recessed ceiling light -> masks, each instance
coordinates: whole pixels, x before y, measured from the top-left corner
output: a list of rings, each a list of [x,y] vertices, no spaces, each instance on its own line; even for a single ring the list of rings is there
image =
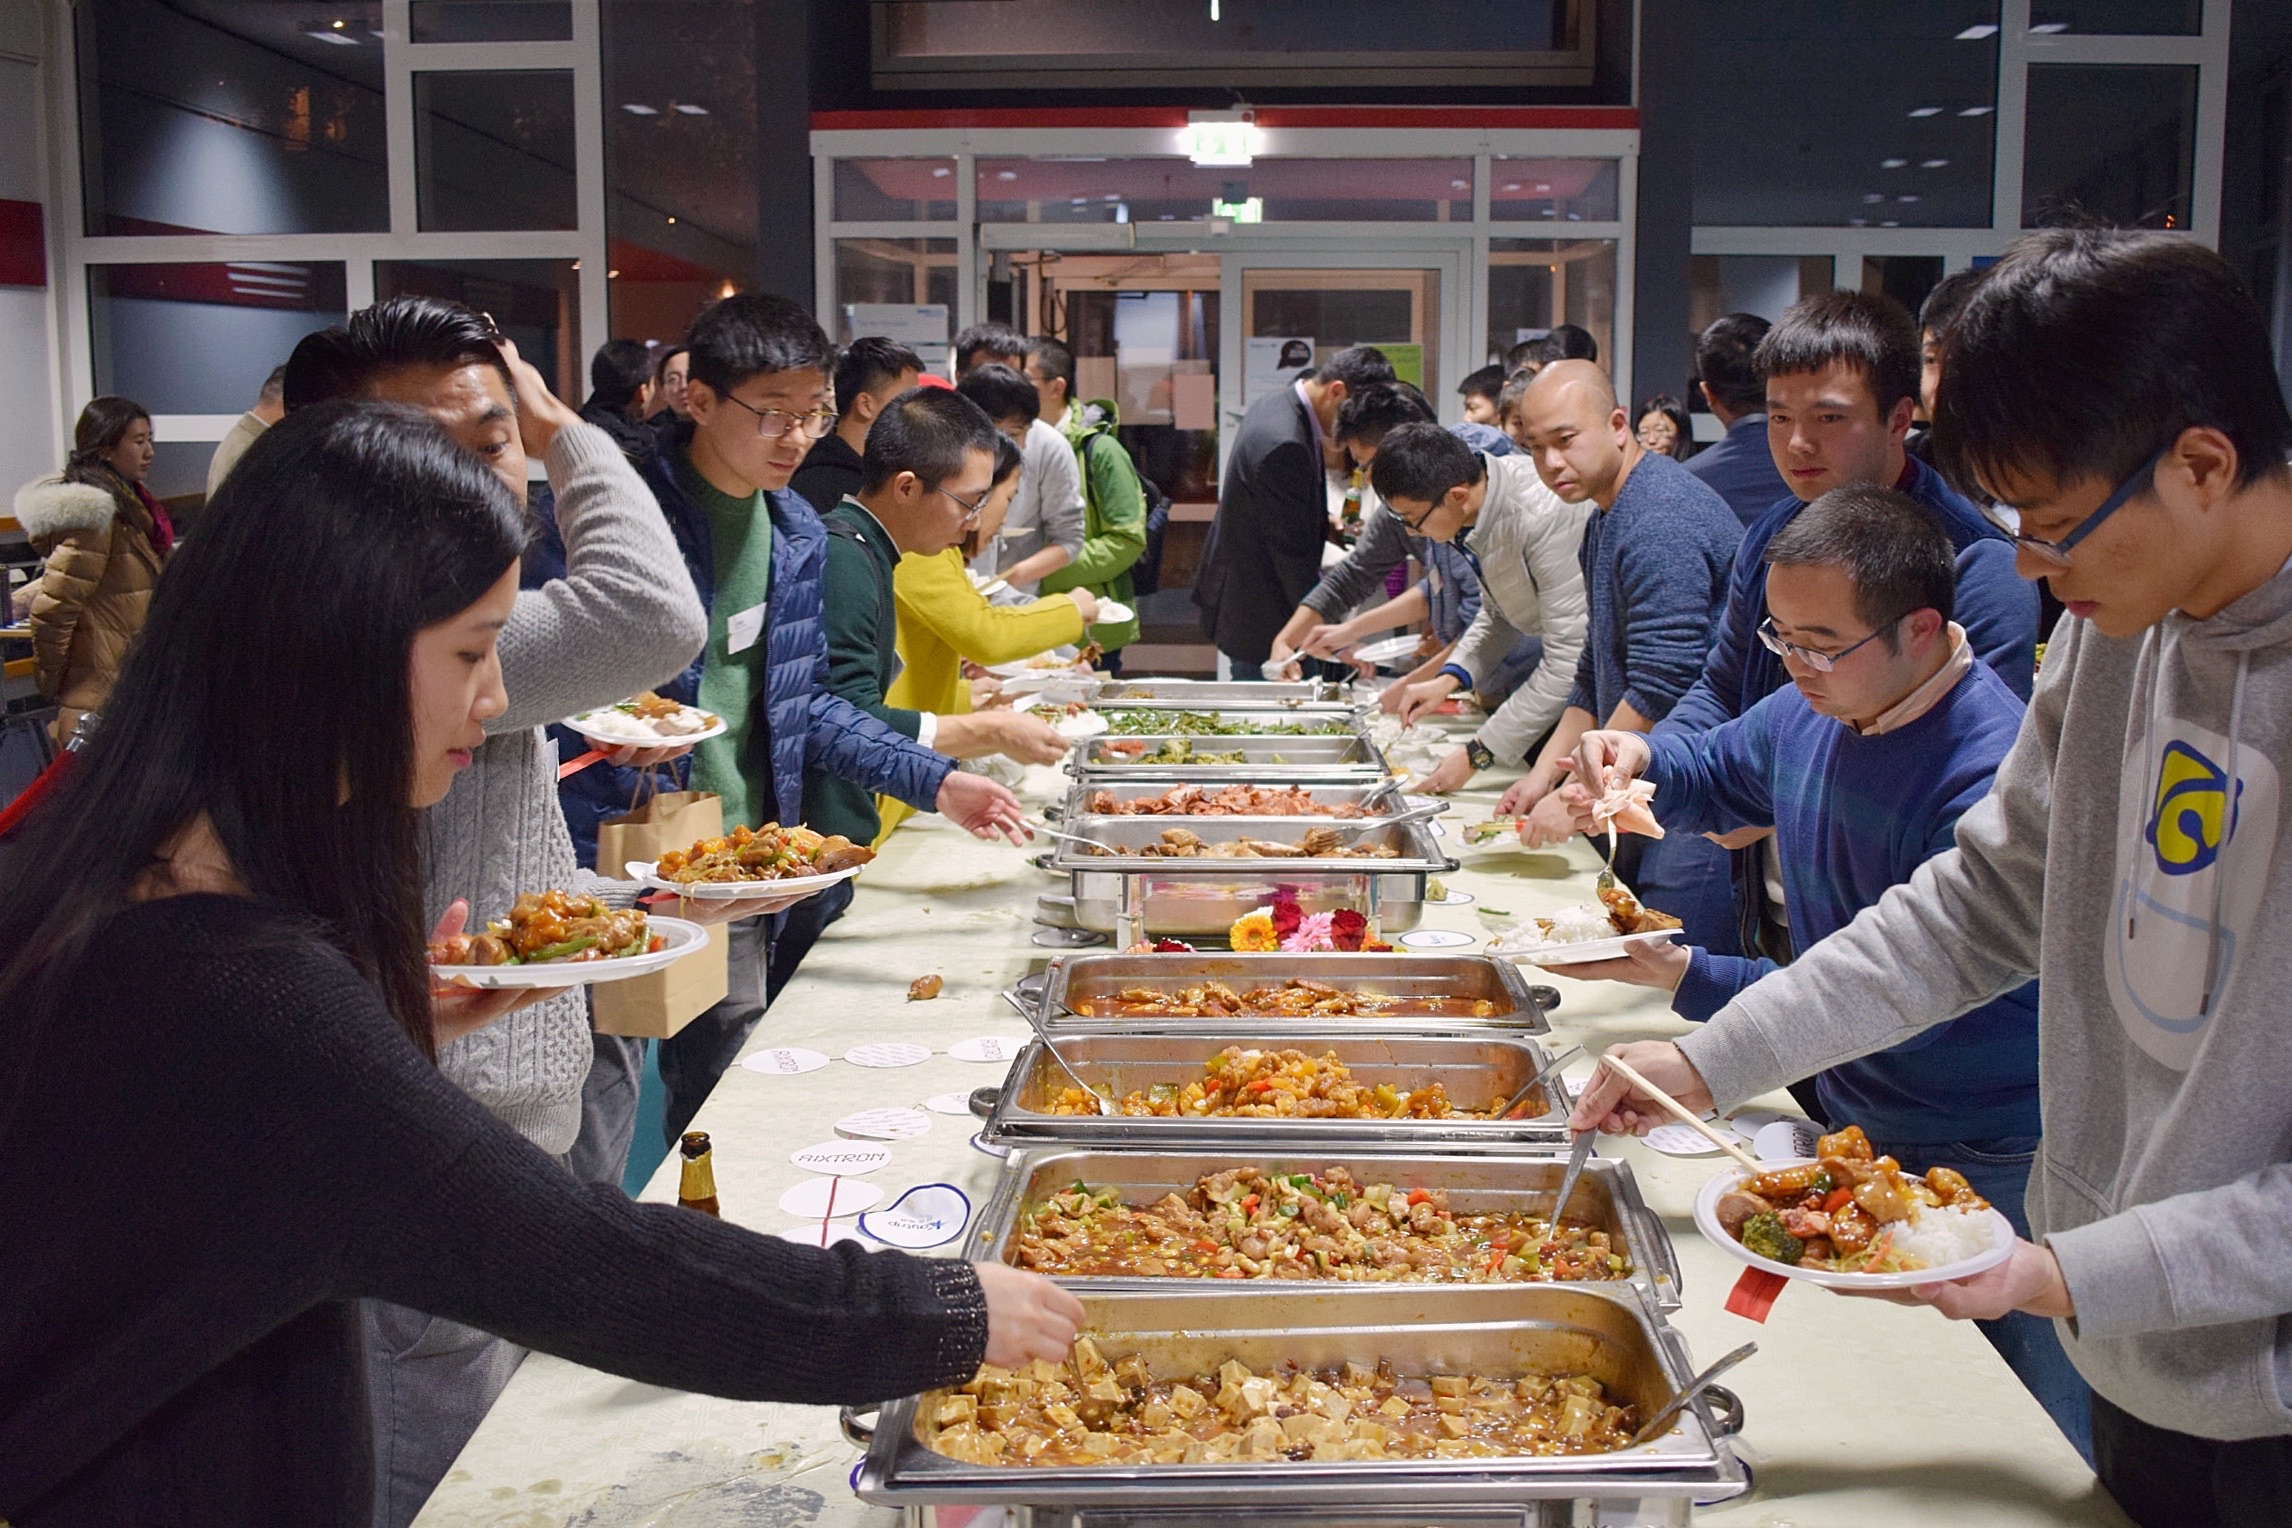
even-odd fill
[[[1521,183],[1515,182],[1504,183],[1501,189],[1507,191],[1516,192],[1521,189]]]
[[[677,223],[677,218],[673,215],[666,216],[666,223],[672,226]]]
[[[1547,193],[1551,192],[1553,188],[1550,183],[1538,183],[1534,189],[1540,193]]]
[[[335,45],[357,46],[357,39],[332,30],[314,29],[305,34],[316,40]],[[337,22],[335,26],[340,27],[343,23]]]
[[[1979,105],[1960,109],[1957,115],[1963,118],[1977,118],[1989,114],[1995,109],[1991,106]]]
[[[1911,110],[1908,115],[1913,118],[1926,118],[1938,115],[1945,109],[1938,106],[1922,106]]]
[[[949,178],[952,174],[952,170],[944,165],[931,169],[932,178]]]
[[[1882,203],[1885,199],[1885,193],[1866,193],[1861,200],[1867,205]]]
[[[691,116],[706,116],[710,114],[707,108],[693,103],[676,103],[674,109],[680,114]]]
[[[1869,226],[1869,220],[1866,218],[1856,217],[1848,219],[1848,226],[1855,227],[1865,227]]]
[[[1019,177],[1015,170],[997,170],[996,179],[1003,181],[1014,181]]]
[[[657,108],[646,104],[638,103],[624,103],[622,109],[626,112],[643,117],[657,116],[659,113]]]
[[[1890,170],[1902,168],[1907,166],[1908,162],[1907,158],[1891,157],[1881,161],[1881,168]]]
[[[1920,167],[1926,169],[1935,169],[1947,167],[1949,163],[1949,159],[1936,157],[1920,161]]]
[[[1071,205],[1083,205],[1087,203],[1088,198],[1078,196],[1070,199]]]
[[[1880,226],[1886,228],[1898,228],[1901,226],[1898,220],[1885,220],[1881,222]]]
[[[1460,179],[1452,179],[1450,185],[1452,189],[1463,190],[1469,189],[1470,184],[1468,181]]]
[[[2028,29],[2032,35],[2045,35],[2061,33],[2069,30],[2070,23],[2065,22],[2048,22],[2034,24]]]
[[[1913,204],[1919,201],[1920,197],[1916,194],[1903,194],[1896,197],[1896,202],[1902,204]]]
[[[1999,30],[1998,25],[1982,23],[1969,26],[1955,35],[1955,40],[1981,40],[1995,35]]]
[[[609,269],[607,274],[609,279],[617,279],[621,273],[616,269]]]

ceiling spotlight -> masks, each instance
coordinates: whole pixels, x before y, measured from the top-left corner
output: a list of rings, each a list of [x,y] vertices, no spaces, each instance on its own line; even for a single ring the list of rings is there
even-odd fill
[[[1501,189],[1511,192],[1518,192],[1521,188],[1521,184],[1517,182],[1504,183]]]
[[[1917,194],[1904,194],[1896,196],[1895,201],[1900,204],[1915,204],[1921,199]]]
[[[677,218],[673,215],[666,216],[666,223],[671,226],[677,224]]]
[[[621,274],[618,269],[608,269],[608,279],[617,279]]]
[[[1998,25],[1982,23],[1969,26],[1955,35],[1955,40],[1983,40],[1996,34],[1999,30]]]
[[[1995,108],[1988,105],[1980,105],[1960,109],[1957,115],[1962,118],[1977,118],[1991,113]]]
[[[342,19],[337,19],[330,24],[334,30],[344,30],[347,26],[346,20]]]
[[[1866,218],[1856,217],[1848,219],[1848,226],[1853,227],[1865,227],[1869,226],[1869,220]]]
[[[1864,205],[1872,205],[1884,202],[1886,198],[1884,193],[1865,193],[1862,198]]]
[[[1881,222],[1880,226],[1884,228],[1899,228],[1901,225],[1898,220],[1885,220]]]
[[[1534,189],[1540,193],[1550,193],[1554,187],[1549,183],[1538,183]]]
[[[1007,169],[995,171],[997,180],[1004,181],[1014,181],[1018,179],[1017,171]]]
[[[1891,157],[1881,161],[1881,167],[1888,170],[1899,169],[1907,166],[1909,160],[1898,157]]]
[[[1920,167],[1926,169],[1935,169],[1947,167],[1949,163],[1948,158],[1931,158],[1920,161]]]
[[[2047,35],[2060,33],[2069,30],[2070,23],[2065,22],[2047,22],[2030,25],[2029,32],[2033,35]]]
[[[650,105],[639,103],[624,103],[622,108],[625,112],[642,117],[650,117],[659,115],[658,109]]]
[[[1452,189],[1461,190],[1467,190],[1471,187],[1468,181],[1460,179],[1452,179],[1450,185]]]
[[[707,108],[696,104],[688,103],[675,103],[674,110],[680,114],[691,116],[706,116],[710,114]]]
[[[949,178],[952,174],[951,168],[944,166],[932,168],[931,173],[932,178]]]
[[[1938,106],[1922,106],[1910,110],[1908,115],[1913,118],[1929,118],[1940,114],[1945,109]]]

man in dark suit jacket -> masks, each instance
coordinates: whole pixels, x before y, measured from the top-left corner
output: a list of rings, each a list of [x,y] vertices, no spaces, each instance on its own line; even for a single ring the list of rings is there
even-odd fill
[[[1227,461],[1217,512],[1206,543],[1194,594],[1204,627],[1238,679],[1259,679],[1276,633],[1318,581],[1328,519],[1322,449],[1346,395],[1373,383],[1394,381],[1393,368],[1382,353],[1368,346],[1345,348],[1322,367],[1259,399],[1244,415]]]
[[[1790,492],[1775,463],[1768,441],[1764,381],[1752,357],[1771,326],[1765,318],[1749,313],[1731,313],[1715,321],[1699,336],[1696,352],[1697,383],[1712,414],[1726,431],[1725,437],[1687,460],[1686,469],[1720,494],[1744,525],[1756,521]]]

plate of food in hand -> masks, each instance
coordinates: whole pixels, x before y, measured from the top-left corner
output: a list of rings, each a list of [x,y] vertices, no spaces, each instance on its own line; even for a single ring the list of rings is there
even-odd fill
[[[1404,634],[1373,642],[1358,645],[1344,651],[1340,656],[1344,659],[1379,664],[1390,663],[1415,655],[1420,644],[1420,638],[1415,634]]]
[[[1071,671],[1087,675],[1104,650],[1095,643],[1089,643],[1078,649],[1064,646],[1052,649],[1028,659],[986,666],[989,673],[1010,680],[1030,673]]]
[[[998,575],[986,574],[973,570],[966,570],[966,575],[974,588],[981,596],[990,598],[1010,587],[1007,578]]]
[[[1890,1157],[1876,1154],[1859,1126],[1820,1137],[1815,1160],[1767,1161],[1756,1176],[1732,1166],[1706,1183],[1695,1202],[1694,1221],[1708,1240],[1749,1266],[1838,1289],[1900,1289],[1967,1278],[2007,1260],[2017,1239],[2011,1223],[1952,1168],[1935,1166],[1919,1177]]]
[[[1048,692],[1022,697],[1013,709],[1031,712],[1052,724],[1062,737],[1070,741],[1077,741],[1105,733],[1108,729],[1106,718],[1082,699],[1058,699]]]
[[[591,741],[605,748],[682,746],[725,734],[728,725],[717,715],[667,699],[649,690],[617,704],[570,717],[565,724]]]
[[[1543,967],[1559,967],[1621,957],[1637,946],[1675,939],[1682,926],[1679,918],[1644,907],[1631,892],[1618,885],[1598,890],[1599,902],[1571,905],[1549,916],[1531,917],[1491,943],[1489,952]]]
[[[630,861],[625,867],[631,879],[696,900],[722,900],[813,893],[856,875],[875,856],[872,848],[854,843],[841,835],[822,835],[803,826],[785,827],[769,822],[757,830],[738,825],[727,835],[698,841],[687,851],[668,851],[656,862]]]
[[[616,909],[593,897],[555,889],[520,895],[507,917],[490,922],[482,931],[430,942],[428,955],[433,980],[441,985],[480,988],[557,988],[627,979],[660,969],[694,951],[708,937],[704,928],[686,920],[650,915],[640,908]]]
[[[1095,699],[1103,688],[1104,681],[1094,673],[1067,667],[1027,671],[1004,680],[1001,693],[1012,697],[1041,696],[1046,700],[1060,702],[1087,702]]]

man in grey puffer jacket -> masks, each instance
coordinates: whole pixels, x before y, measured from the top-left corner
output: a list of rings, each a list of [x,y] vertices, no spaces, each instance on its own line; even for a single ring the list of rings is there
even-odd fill
[[[542,725],[625,698],[678,673],[705,640],[706,616],[656,502],[608,434],[580,420],[479,316],[452,303],[400,298],[357,313],[345,327],[311,336],[297,350],[286,381],[289,409],[334,396],[360,396],[423,408],[524,496],[528,452],[544,460],[568,557],[565,577],[520,594],[498,644],[508,705],[445,800],[425,814],[426,913],[433,923],[460,901],[472,922],[504,914],[519,893],[559,886],[631,906],[637,887],[578,869],[557,796],[556,753]],[[382,1302],[368,1302],[368,1386],[376,1433],[376,1525],[389,1528],[411,1521],[521,1360],[524,1350],[480,1330]],[[530,1002],[511,992],[439,999],[440,1069],[492,1113],[547,1152],[563,1157],[577,1137],[592,1048],[585,989]]]
[[[2292,865],[2281,769],[2292,750],[2292,439],[2263,319],[2229,266],[2206,248],[2168,235],[2059,231],[2029,236],[1985,278],[1947,336],[1934,440],[1959,477],[1984,483],[2015,510],[2021,572],[2047,578],[2069,612],[2051,639],[2025,723],[1987,798],[1960,821],[1955,848],[1678,1043],[1626,1045],[1619,1054],[1691,1107],[1735,1103],[1783,1082],[1892,1045],[2039,976],[2042,1142],[2026,1204],[2033,1237],[1989,1273],[1915,1292],[1955,1319],[2025,1311],[2055,1318],[2066,1351],[2093,1388],[2094,1465],[2104,1485],[2143,1527],[2292,1523],[2292,1067],[2283,996],[2292,985]],[[1654,1109],[1604,1068],[1576,1112],[1578,1127],[1639,1128]]]

